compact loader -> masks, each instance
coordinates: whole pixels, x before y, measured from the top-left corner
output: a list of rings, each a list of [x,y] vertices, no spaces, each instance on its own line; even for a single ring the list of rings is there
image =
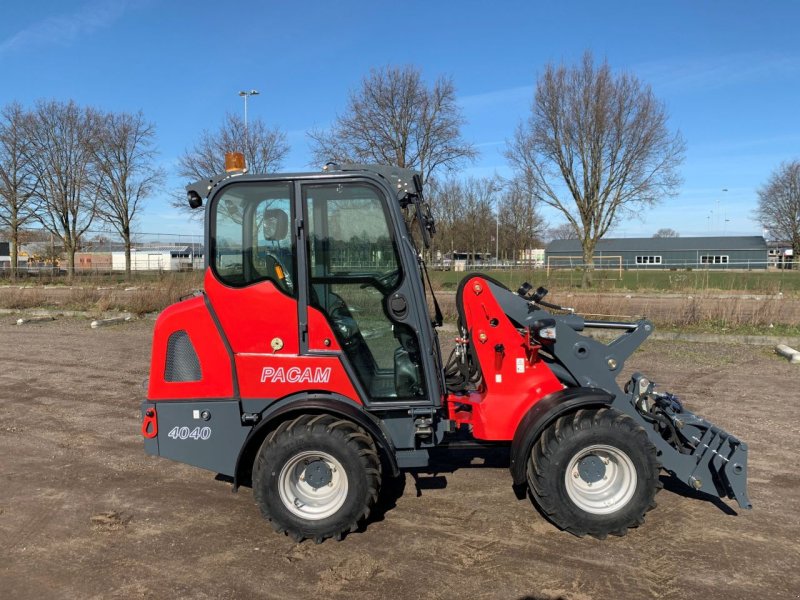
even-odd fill
[[[407,469],[425,469],[435,449],[493,444],[509,446],[511,481],[521,498],[526,493],[553,524],[578,536],[623,535],[653,508],[662,469],[693,490],[735,501],[747,510],[747,444],[686,409],[679,399],[637,372],[620,387],[617,380],[628,358],[654,330],[651,322],[591,321],[544,299],[547,290],[525,284],[514,292],[487,275],[467,273],[457,290],[458,334],[453,352],[443,361],[437,331],[443,319],[434,296],[432,318],[426,294],[433,294],[418,244],[428,245],[435,228],[418,173],[398,168],[331,164],[321,173],[252,175],[236,170],[189,185],[187,199],[193,208],[205,207],[205,270],[203,291],[163,310],[155,326],[150,375],[141,428],[146,452],[210,470],[239,485],[252,486],[254,499],[274,529],[299,540],[341,539],[367,521],[383,482]],[[619,335],[607,345],[586,333],[602,329]]]

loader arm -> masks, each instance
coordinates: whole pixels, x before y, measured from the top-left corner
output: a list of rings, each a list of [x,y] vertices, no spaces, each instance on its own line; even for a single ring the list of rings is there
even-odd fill
[[[488,315],[488,320],[497,319],[492,313],[495,305],[512,324],[517,333],[516,341],[506,330],[504,346],[515,346],[533,339],[538,356],[564,387],[603,391],[610,396],[609,407],[629,416],[646,431],[650,441],[656,448],[661,466],[679,480],[693,489],[718,497],[735,499],[742,509],[752,508],[746,492],[747,466],[747,445],[718,427],[689,411],[673,395],[657,393],[649,380],[637,372],[622,389],[617,381],[626,361],[653,331],[653,324],[646,319],[631,323],[588,321],[579,315],[552,313],[487,276],[477,275],[465,280],[460,287],[460,313],[462,330],[469,337],[482,373],[483,385],[492,379],[495,370],[487,352],[481,352],[482,342],[475,338],[486,332],[475,323],[482,313]],[[530,453],[532,442],[512,450],[521,453],[517,460],[512,455],[512,473],[517,484],[524,481],[524,457]],[[621,335],[607,344],[581,333],[587,329],[606,329],[619,331]],[[537,340],[537,326],[554,324],[554,340]],[[491,390],[485,390],[482,404],[490,403]],[[540,373],[539,379],[528,382],[538,386],[543,377]],[[540,417],[537,422],[541,429],[545,424]],[[478,301],[477,289],[484,297]],[[498,329],[490,325],[486,330]],[[553,419],[559,411],[552,411]]]

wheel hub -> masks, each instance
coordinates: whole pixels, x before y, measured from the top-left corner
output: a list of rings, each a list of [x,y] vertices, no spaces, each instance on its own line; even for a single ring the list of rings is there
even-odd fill
[[[329,453],[321,451],[302,451],[286,461],[278,477],[278,490],[280,498],[286,508],[297,517],[309,520],[319,520],[332,516],[343,506],[348,494],[348,479],[341,462]]]
[[[580,477],[588,483],[595,483],[602,480],[606,472],[605,464],[601,458],[593,454],[584,457],[579,461],[577,466]]]
[[[579,508],[589,513],[598,515],[609,514],[619,511],[629,503],[633,497],[637,486],[637,473],[632,461],[628,455],[618,447],[605,444],[594,444],[576,452],[568,463],[564,478],[564,484],[570,500]]]
[[[305,475],[305,481],[313,488],[319,488],[328,485],[332,480],[332,471],[325,461],[321,460],[316,460],[306,465],[304,473]]]

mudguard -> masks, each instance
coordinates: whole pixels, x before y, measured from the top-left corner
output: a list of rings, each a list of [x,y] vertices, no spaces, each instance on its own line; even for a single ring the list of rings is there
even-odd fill
[[[265,437],[275,424],[293,413],[323,412],[341,416],[353,421],[364,428],[371,436],[387,461],[393,476],[400,474],[395,449],[390,437],[377,420],[363,410],[362,406],[347,398],[334,394],[307,393],[291,396],[272,403],[261,413],[259,422],[250,432],[242,444],[236,463],[234,482],[234,489],[245,483],[249,484],[249,469]]]

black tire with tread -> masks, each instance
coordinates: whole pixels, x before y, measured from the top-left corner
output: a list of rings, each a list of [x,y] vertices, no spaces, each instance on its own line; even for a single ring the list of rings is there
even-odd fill
[[[660,466],[656,457],[656,449],[648,439],[646,431],[630,417],[612,409],[581,409],[574,413],[560,417],[545,430],[533,446],[527,469],[528,486],[533,499],[546,517],[558,527],[580,537],[587,535],[602,539],[609,535],[625,535],[628,529],[642,524],[646,513],[656,506],[655,495],[662,486],[659,479]],[[637,473],[637,487],[631,500],[618,511],[607,515],[592,514],[575,505],[568,495],[564,481],[565,472],[572,457],[582,449],[595,444],[604,444],[613,446],[627,454],[633,463]]]
[[[268,434],[256,456],[252,477],[254,497],[265,519],[271,522],[273,528],[299,542],[305,539],[313,539],[317,544],[330,537],[340,540],[349,532],[356,531],[360,523],[368,517],[377,500],[381,482],[381,464],[377,448],[372,438],[360,427],[351,421],[328,414],[305,414],[283,422]],[[345,470],[348,480],[348,493],[343,506],[332,516],[318,520],[302,519],[288,510],[281,501],[278,489],[279,475],[284,464],[298,453],[307,450],[325,451],[338,459]]]

